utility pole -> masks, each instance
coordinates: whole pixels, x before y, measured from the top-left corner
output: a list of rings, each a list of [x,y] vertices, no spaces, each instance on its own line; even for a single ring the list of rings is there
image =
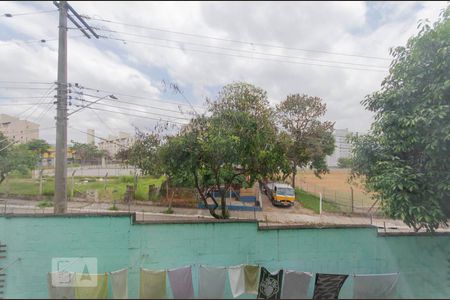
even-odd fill
[[[68,89],[67,80],[67,6],[66,1],[60,1],[59,6],[59,36],[58,59],[57,90],[57,105],[56,128],[55,166],[54,213],[67,213],[67,93]]]
[[[55,180],[54,213],[67,213],[67,124],[68,120],[67,101],[67,95],[69,90],[69,86],[67,82],[67,18],[90,40],[90,36],[78,22],[85,26],[88,31],[93,34],[95,38],[99,39],[99,37],[95,32],[71,6],[67,1],[61,1],[58,3],[54,0],[53,3],[59,10],[59,36],[58,59],[57,90],[57,105],[56,128],[55,163]],[[70,10],[72,15],[68,15],[68,10]]]

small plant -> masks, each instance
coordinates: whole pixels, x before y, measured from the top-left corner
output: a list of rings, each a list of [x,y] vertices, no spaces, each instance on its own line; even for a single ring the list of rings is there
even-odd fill
[[[115,206],[115,202],[111,207],[108,208],[108,210],[115,211],[119,210],[118,209],[116,205]]]
[[[168,214],[173,214],[174,212],[172,208],[170,207],[168,208],[161,213]]]
[[[44,200],[40,201],[39,201],[37,205],[40,208],[53,207],[53,202],[47,199]]]

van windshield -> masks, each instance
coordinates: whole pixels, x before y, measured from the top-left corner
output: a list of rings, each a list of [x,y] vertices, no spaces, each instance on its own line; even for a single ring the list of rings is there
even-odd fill
[[[295,196],[294,191],[293,189],[287,188],[277,188],[277,195],[288,196]]]

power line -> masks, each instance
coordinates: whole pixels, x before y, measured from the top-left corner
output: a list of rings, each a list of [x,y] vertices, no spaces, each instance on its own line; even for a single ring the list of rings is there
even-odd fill
[[[11,44],[24,44],[41,43],[45,43],[51,41],[56,41],[59,39],[51,38],[50,39],[46,39],[30,40],[20,41],[22,40],[14,41],[0,41],[2,42],[0,45],[1,46],[7,46]]]
[[[35,106],[34,110],[26,117],[24,118],[26,119],[30,117],[36,110],[38,107],[44,103],[45,103],[45,99],[49,96],[52,91],[55,84],[52,84],[44,94],[41,99],[40,104]],[[31,109],[33,107],[31,107],[29,108],[18,115],[16,117],[18,118],[27,111]]]
[[[96,108],[90,107],[87,109],[90,109],[107,112],[116,113],[118,114],[130,116],[137,117],[145,119],[160,121],[177,124],[183,125],[187,125],[187,123],[183,123],[169,120],[155,118],[138,115],[115,111],[107,110],[99,108]]]
[[[18,84],[51,84],[55,82],[46,82],[30,81],[12,81],[0,80],[0,83]]]
[[[47,88],[45,87],[14,87],[10,86],[4,87],[0,86],[0,89],[11,89],[28,90],[47,90]]]
[[[127,94],[113,91],[104,90],[100,89],[96,89],[78,85],[78,87],[76,83],[74,87],[77,87],[81,89],[84,89],[96,92],[109,93],[120,96],[132,98],[147,100],[156,102],[160,102],[165,104],[169,104],[185,106],[189,106],[190,105],[184,103],[165,100],[140,96],[132,95]],[[201,109],[203,109],[203,107],[198,106],[194,106]]]
[[[8,46],[12,44],[24,44],[43,43],[57,41],[59,40],[56,38],[46,38],[44,39],[40,39],[26,40],[8,41],[1,41],[0,39],[0,47],[3,46]],[[72,39],[83,37],[83,35],[78,35],[74,36],[69,37]]]
[[[98,114],[95,110],[91,110],[91,112],[93,112],[101,123],[105,125],[105,127],[107,127],[111,134],[114,134],[114,132],[108,124],[104,121],[103,120]]]
[[[42,104],[40,102],[36,102],[34,103],[0,103],[0,106],[29,106]]]
[[[227,56],[241,58],[245,58],[253,60],[268,61],[280,63],[285,63],[305,65],[315,66],[328,67],[342,69],[357,70],[362,71],[385,72],[385,70],[375,69],[359,68],[349,67],[334,65],[320,64],[292,61],[275,59],[260,57],[247,56],[235,54],[206,51],[197,49],[189,49],[164,45],[155,44],[118,38],[110,36],[106,37],[107,36],[101,36],[104,38],[124,42],[132,43],[141,44],[154,47],[159,47],[184,51],[197,52],[206,54],[210,54],[222,56]]]
[[[185,120],[191,120],[188,118],[176,117],[168,115],[161,114],[140,110],[135,109],[131,109],[127,107],[123,107],[110,104],[100,103],[96,103],[93,105],[99,105],[107,107],[117,108],[121,109],[125,109],[128,111],[143,113],[148,114],[157,115],[155,116],[169,117],[174,119]],[[77,98],[77,100],[79,100],[90,103],[95,103],[92,101],[90,101]],[[83,105],[75,105],[75,106],[79,107],[90,108]]]
[[[144,35],[130,33],[119,31],[111,30],[107,29],[97,28],[97,30],[131,36],[140,37],[153,40],[158,40],[188,45],[197,46],[216,49],[232,51],[245,53],[250,54],[255,54],[276,57],[298,59],[327,63],[343,64],[348,65],[368,67],[379,68],[383,68],[387,70],[388,66],[384,66],[372,65],[356,63],[337,61],[333,61],[304,57],[278,54],[248,50],[232,48],[216,46],[197,43],[187,42],[178,40],[168,39],[163,38],[151,37]]]
[[[174,110],[162,108],[154,106],[147,105],[141,104],[137,104],[132,102],[120,100],[120,99],[115,100],[109,99],[103,99],[105,100],[113,102],[117,102],[127,104],[136,106],[146,108],[158,109],[159,110],[171,112],[184,114],[182,111],[178,110]],[[97,96],[89,94],[78,92],[73,92],[82,96],[94,97],[98,97]],[[84,101],[84,100],[79,98],[75,98],[75,99]]]
[[[54,9],[52,10],[34,11],[34,12],[16,13],[4,13],[0,16],[3,17],[10,17],[8,18],[19,16],[31,15],[42,14],[54,12],[59,11]]]
[[[14,97],[8,96],[0,96],[0,99],[36,99],[49,98],[53,98],[53,96],[49,97],[51,96],[46,97],[32,96],[17,96],[19,97],[12,96]]]
[[[365,58],[370,59],[383,60],[390,61],[390,59],[381,57],[364,55],[344,53],[328,51],[321,50],[300,48],[283,46],[263,43],[259,43],[250,41],[245,41],[229,39],[197,34],[177,31],[159,28],[145,26],[132,24],[100,18],[83,15],[82,17],[84,18],[102,22],[117,24],[132,27],[155,31],[163,32],[182,35],[205,39],[208,39],[233,43],[239,43],[239,44],[260,46],[269,48],[273,48],[291,50],[307,52],[320,53],[334,55]]]

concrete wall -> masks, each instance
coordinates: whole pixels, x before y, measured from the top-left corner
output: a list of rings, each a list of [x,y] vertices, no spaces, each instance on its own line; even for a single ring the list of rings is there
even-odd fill
[[[98,272],[112,271],[130,266],[129,281],[130,297],[138,297],[139,267],[154,269],[171,268],[194,264],[194,287],[197,288],[197,264],[224,266],[245,263],[259,264],[272,270],[283,268],[303,271],[352,274],[357,273],[379,273],[400,271],[399,296],[405,298],[448,298],[450,294],[450,272],[448,259],[450,259],[450,236],[412,236],[386,237],[378,236],[375,228],[258,230],[256,223],[158,224],[133,224],[131,218],[126,216],[92,217],[0,217],[0,243],[7,243],[7,259],[0,260],[0,265],[5,266],[20,256],[20,260],[7,269],[5,298],[47,298],[46,273],[51,271],[51,257],[98,257]],[[341,298],[352,298],[353,280],[349,277],[341,293]],[[227,298],[232,296],[227,283]],[[313,283],[309,289],[312,297]]]

